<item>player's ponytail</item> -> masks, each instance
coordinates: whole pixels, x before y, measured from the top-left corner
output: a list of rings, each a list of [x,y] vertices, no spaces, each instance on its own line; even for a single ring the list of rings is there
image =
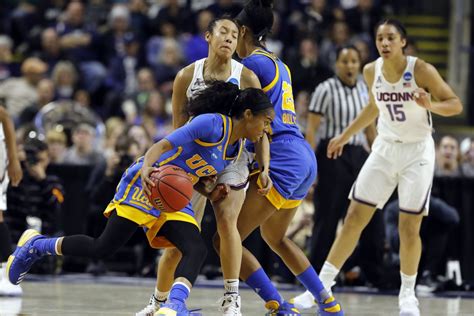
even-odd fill
[[[236,84],[220,81],[213,81],[209,82],[206,82],[207,88],[201,91],[192,99],[188,103],[188,113],[192,116],[208,113],[220,113],[229,116],[239,118],[241,117],[246,109],[250,109],[254,115],[273,107],[269,99],[262,90],[254,88],[248,88],[241,91]]]

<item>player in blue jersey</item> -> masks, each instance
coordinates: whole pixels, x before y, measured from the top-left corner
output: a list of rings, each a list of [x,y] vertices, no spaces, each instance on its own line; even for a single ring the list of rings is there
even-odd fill
[[[146,197],[145,192],[149,192],[152,182],[148,175],[162,165],[171,164],[181,167],[196,181],[199,177],[216,175],[241,154],[244,138],[255,142],[262,138],[274,116],[273,106],[266,95],[260,89],[250,88],[241,91],[235,84],[215,81],[188,103],[188,109],[193,118],[189,123],[178,129],[151,147],[144,156],[131,165],[125,172],[117,188],[116,194],[104,213],[109,219],[101,236],[94,238],[84,235],[67,236],[58,238],[47,238],[32,230],[27,230],[19,240],[17,250],[8,258],[7,271],[11,283],[17,284],[21,282],[35,261],[46,255],[79,256],[98,259],[112,254],[128,241],[138,227],[142,227],[151,246],[155,248],[175,247],[181,252],[182,257],[174,274],[175,280],[170,292],[169,301],[160,308],[156,315],[188,315],[185,301],[196,278],[207,253],[206,247],[201,237],[191,203],[182,210],[174,213],[163,213],[153,208]]]
[[[259,226],[263,238],[267,243],[281,258],[298,279],[315,297],[319,305],[320,315],[344,315],[341,307],[334,298],[326,291],[314,269],[302,250],[286,237],[285,233],[299,206],[316,178],[317,170],[315,155],[309,145],[304,139],[297,125],[293,98],[290,72],[287,66],[274,55],[266,50],[262,44],[273,23],[272,0],[253,0],[248,3],[236,18],[241,26],[237,52],[243,64],[254,72],[259,79],[264,91],[273,103],[276,115],[271,125],[270,164],[269,174],[274,186],[266,196],[258,195],[259,183],[258,179],[252,178],[237,224],[242,240]],[[256,259],[248,250],[244,249],[240,277],[264,299],[271,315],[300,315],[292,304],[284,301],[265,273]],[[219,239],[215,238],[216,245]]]

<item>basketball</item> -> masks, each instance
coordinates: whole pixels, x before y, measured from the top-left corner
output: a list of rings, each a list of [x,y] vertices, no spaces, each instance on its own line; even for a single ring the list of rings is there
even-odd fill
[[[148,198],[151,204],[157,209],[164,212],[176,212],[182,210],[190,201],[193,191],[193,185],[190,178],[182,168],[172,165],[166,165],[161,167],[156,171],[151,173],[150,177],[155,184],[155,186],[151,188],[151,194]]]

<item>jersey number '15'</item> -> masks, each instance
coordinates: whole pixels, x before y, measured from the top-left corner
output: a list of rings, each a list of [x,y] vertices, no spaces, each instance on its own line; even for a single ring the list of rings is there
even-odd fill
[[[403,104],[386,104],[386,106],[390,115],[391,120],[394,121],[402,122],[406,120],[406,116],[404,111],[403,110]]]

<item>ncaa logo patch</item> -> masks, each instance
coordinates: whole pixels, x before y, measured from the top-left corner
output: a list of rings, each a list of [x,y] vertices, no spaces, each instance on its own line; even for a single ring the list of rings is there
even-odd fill
[[[403,79],[407,81],[411,80],[413,76],[411,72],[405,72],[403,76]]]
[[[238,85],[238,80],[235,78],[231,78],[226,82],[231,83],[237,85]]]

